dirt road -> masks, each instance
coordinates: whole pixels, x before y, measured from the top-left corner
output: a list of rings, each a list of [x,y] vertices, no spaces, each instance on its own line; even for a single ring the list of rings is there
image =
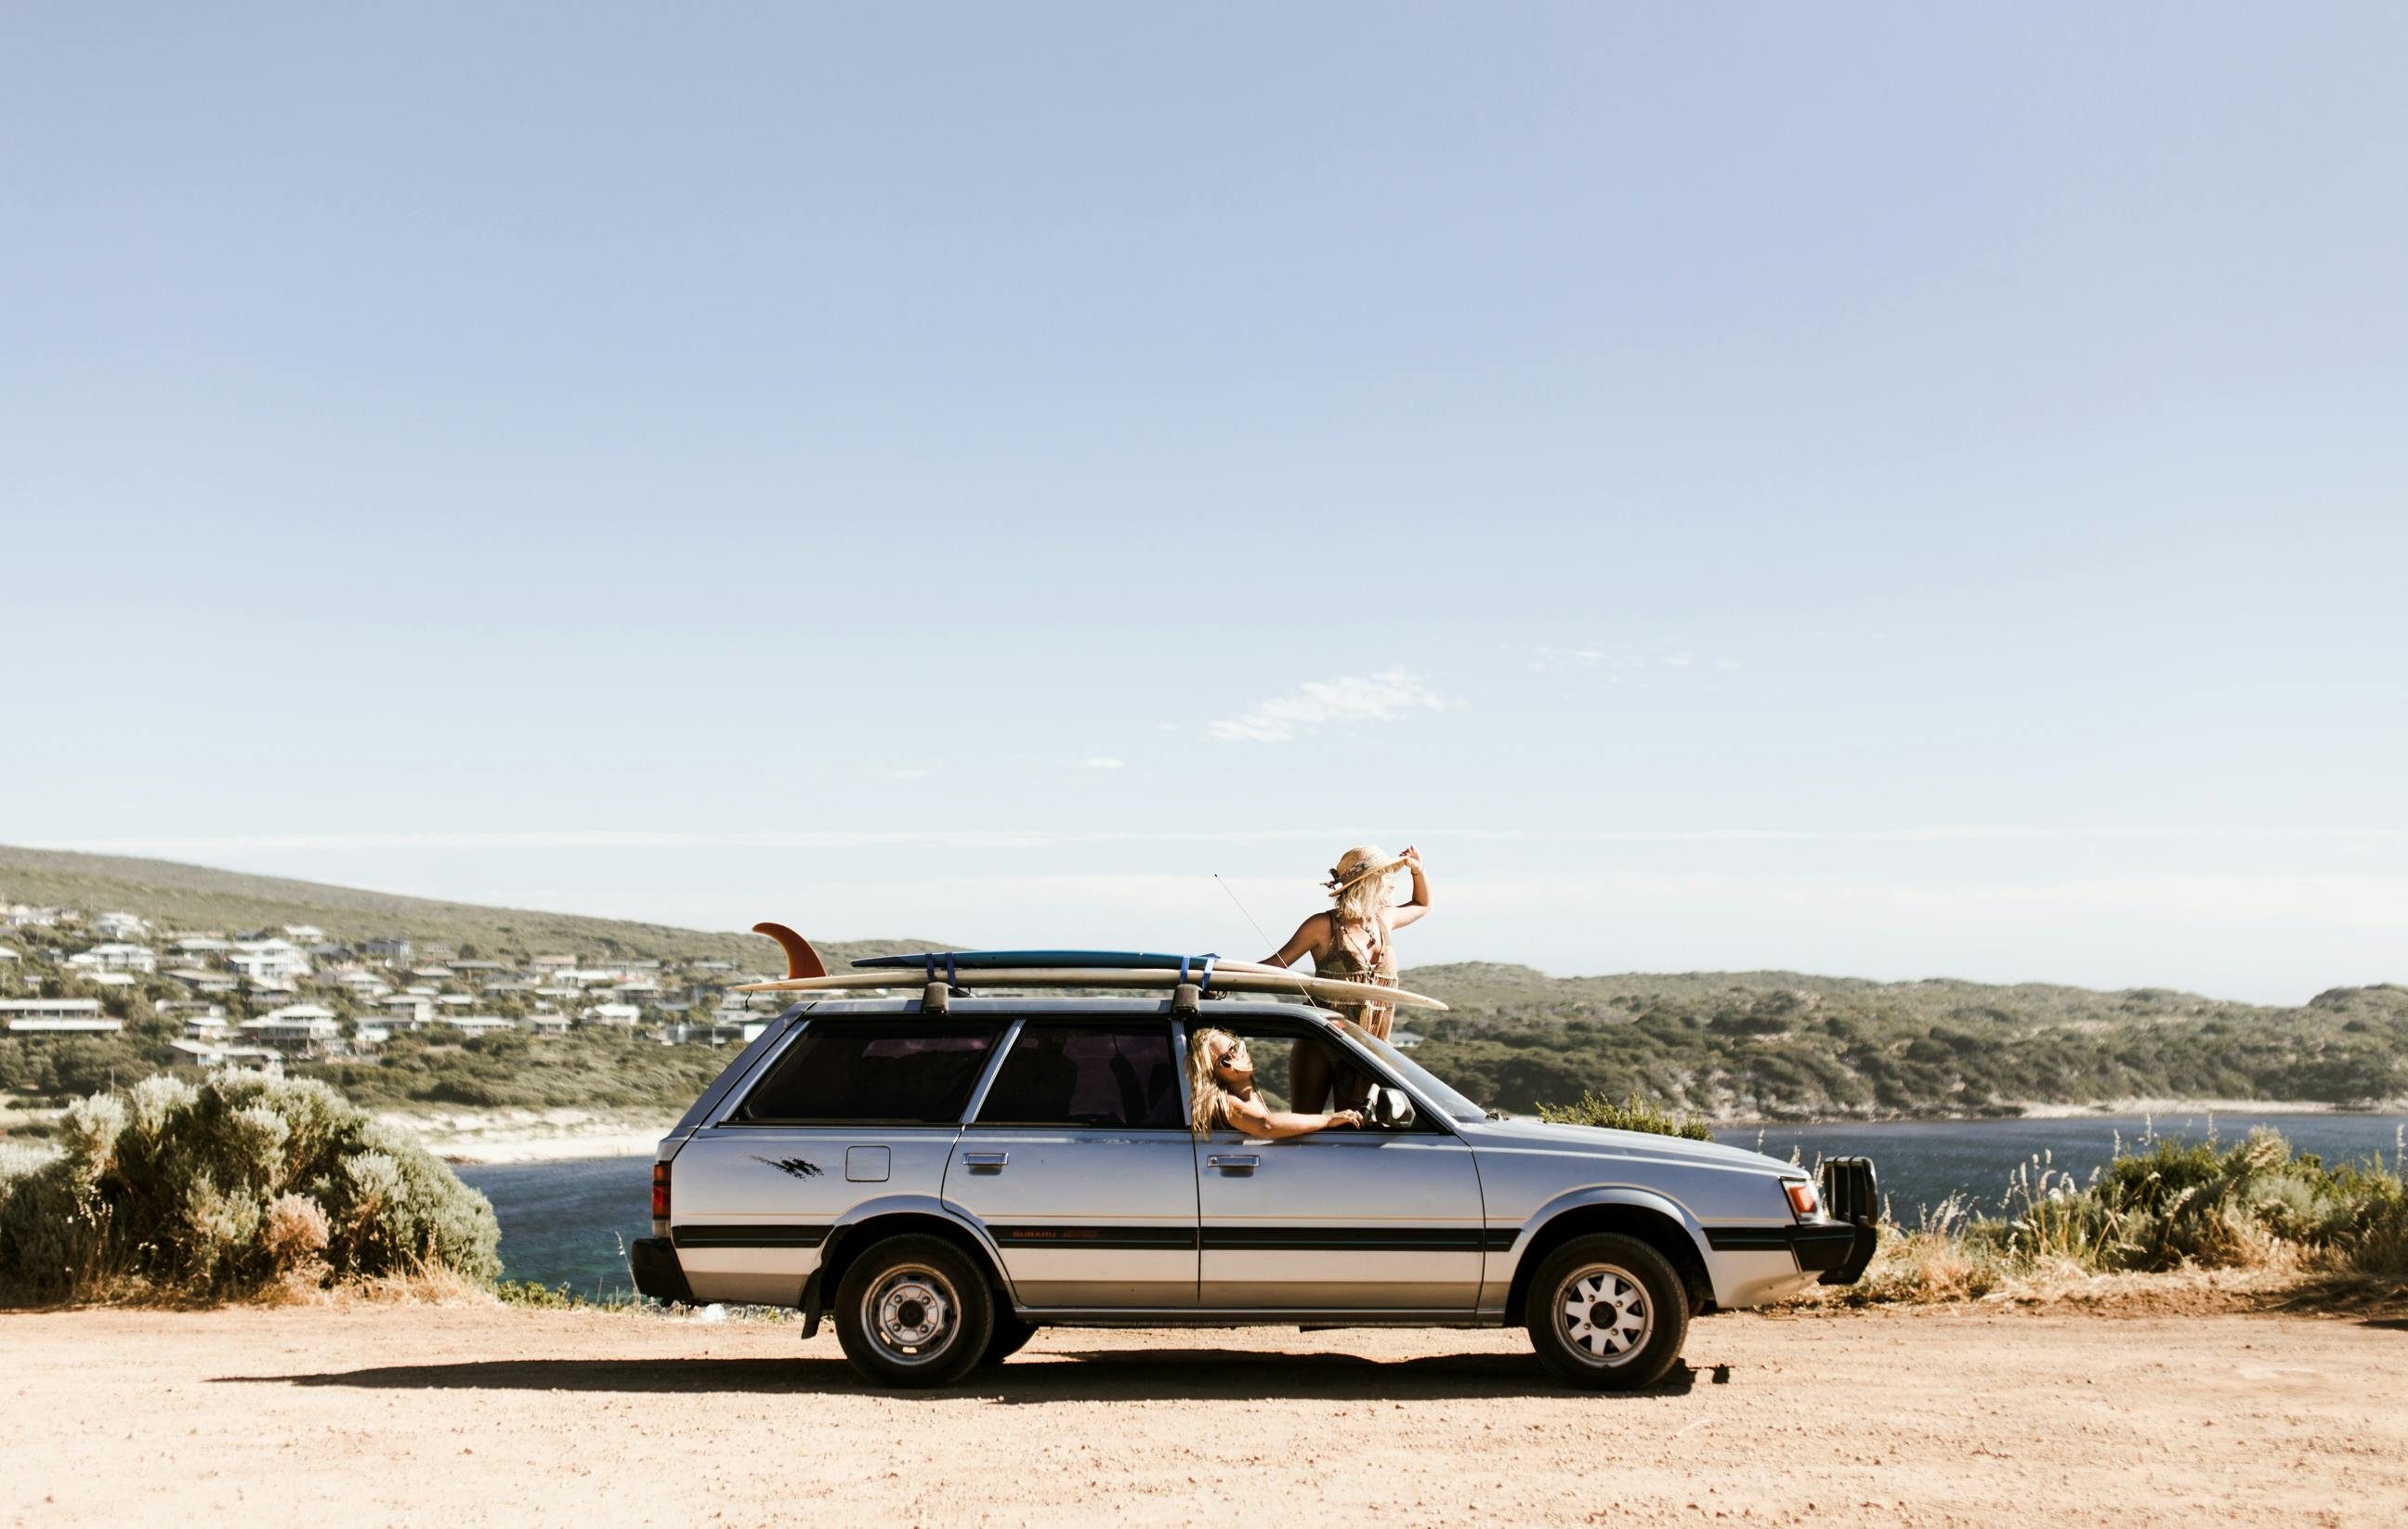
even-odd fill
[[[2408,1509],[2408,1323],[2280,1316],[2119,1317],[1970,1310],[1706,1319],[1696,1326],[1676,1383],[1641,1396],[1569,1394],[1542,1377],[1519,1333],[1044,1333],[1022,1357],[951,1394],[875,1394],[857,1385],[826,1335],[804,1345],[796,1326],[511,1309],[366,1307],[180,1313],[103,1311],[0,1315],[1,1519],[11,1525],[921,1524],[1305,1525],[1630,1522],[2397,1525]]]

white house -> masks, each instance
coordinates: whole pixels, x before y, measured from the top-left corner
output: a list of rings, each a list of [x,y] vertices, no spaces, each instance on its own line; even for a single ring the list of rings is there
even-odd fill
[[[444,1022],[471,1037],[516,1029],[514,1022],[504,1017],[489,1015],[457,1015],[447,1017]]]
[[[641,1019],[641,1010],[638,1006],[627,1004],[607,1003],[590,1007],[580,1012],[579,1019],[583,1023],[626,1026],[634,1026]]]
[[[316,926],[306,924],[289,924],[284,926],[282,932],[287,939],[303,944],[322,941],[326,938],[325,931]]]
[[[0,1001],[0,1019],[6,1019],[8,1033],[15,1036],[95,1035],[122,1032],[125,1022],[102,1016],[97,999],[21,999]]]
[[[226,956],[227,964],[243,976],[263,983],[282,983],[311,973],[311,958],[299,947],[284,939],[264,939],[239,942]]]
[[[390,1029],[408,1029],[425,1024],[431,1020],[434,1007],[432,999],[426,995],[407,993],[384,996],[377,1005],[383,1012],[383,1022]]]
[[[230,941],[212,935],[185,934],[172,936],[167,945],[171,950],[190,955],[220,956],[234,949]]]
[[[306,1003],[286,1007],[243,1023],[241,1029],[246,1038],[288,1051],[328,1045],[339,1036],[339,1022],[334,1012],[320,1006]]]
[[[105,939],[119,940],[130,939],[146,934],[149,927],[147,922],[136,916],[121,911],[102,913],[93,918],[92,928]]]
[[[190,1039],[176,1039],[168,1042],[176,1066],[223,1067],[257,1071],[272,1075],[281,1075],[281,1052],[267,1047],[227,1045]]]
[[[150,947],[123,942],[101,943],[69,958],[69,965],[97,971],[152,973],[157,970],[157,955]]]
[[[566,1034],[572,1024],[569,1016],[553,1011],[544,1010],[528,1014],[523,1017],[521,1023],[532,1036],[557,1036]]]
[[[767,1021],[749,1023],[727,1023],[710,1022],[665,1025],[660,1036],[663,1044],[704,1044],[713,1046],[748,1043],[766,1028]]]

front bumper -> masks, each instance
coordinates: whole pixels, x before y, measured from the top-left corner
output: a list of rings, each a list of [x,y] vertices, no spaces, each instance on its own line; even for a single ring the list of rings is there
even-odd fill
[[[629,1248],[629,1266],[637,1289],[640,1293],[670,1304],[688,1305],[695,1304],[672,1241],[666,1237],[651,1237],[636,1240]]]

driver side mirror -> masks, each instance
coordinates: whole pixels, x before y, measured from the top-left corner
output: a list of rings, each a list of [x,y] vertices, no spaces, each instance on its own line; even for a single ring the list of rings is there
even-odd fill
[[[1417,1116],[1412,1101],[1401,1090],[1392,1086],[1376,1085],[1369,1090],[1364,1111],[1367,1124],[1383,1129],[1403,1129],[1412,1125]]]

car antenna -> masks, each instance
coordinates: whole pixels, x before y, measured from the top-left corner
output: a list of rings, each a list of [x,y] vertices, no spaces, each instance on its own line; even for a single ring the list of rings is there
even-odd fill
[[[1228,896],[1266,946],[1271,946],[1269,937],[1226,880],[1217,873],[1211,873],[1211,878]],[[1307,989],[1299,986],[1299,994],[1310,1007],[1320,1007]],[[1272,945],[1275,952],[1279,948]]]

